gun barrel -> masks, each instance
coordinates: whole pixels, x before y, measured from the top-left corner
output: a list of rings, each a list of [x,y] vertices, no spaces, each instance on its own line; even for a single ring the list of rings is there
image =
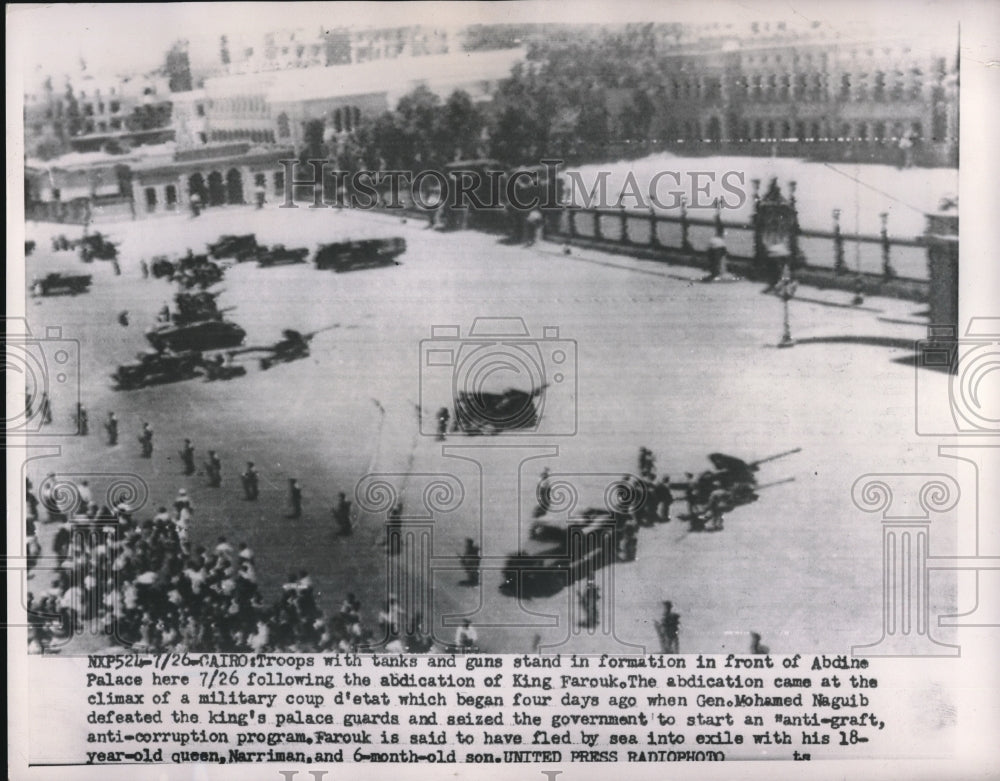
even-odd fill
[[[801,452],[801,447],[796,447],[796,448],[776,454],[751,462],[750,466],[755,467],[759,465],[785,457],[796,453]]]

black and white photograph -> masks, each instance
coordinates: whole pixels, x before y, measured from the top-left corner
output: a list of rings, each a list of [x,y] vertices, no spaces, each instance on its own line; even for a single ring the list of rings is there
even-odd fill
[[[803,763],[841,778],[843,760],[910,762],[908,777],[963,778],[997,772],[997,633],[1000,628],[1000,405],[995,189],[1000,8],[987,2],[758,3],[717,0],[699,3],[198,3],[7,5],[7,312],[5,323],[8,588],[12,778],[306,778],[394,771],[419,777],[472,772],[498,778],[595,776],[602,762],[629,763],[642,775],[697,776],[707,762],[752,760],[767,777],[797,778]],[[890,764],[864,764],[863,776],[889,773]]]

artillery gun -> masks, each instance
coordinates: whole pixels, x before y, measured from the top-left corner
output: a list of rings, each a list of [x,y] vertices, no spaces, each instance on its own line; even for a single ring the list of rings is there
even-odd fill
[[[671,483],[670,489],[683,491],[685,496],[691,504],[692,512],[686,519],[695,523],[700,522],[714,490],[721,489],[726,493],[726,511],[756,501],[760,490],[795,478],[790,478],[762,486],[758,484],[756,474],[761,465],[800,452],[802,448],[795,448],[750,462],[722,453],[711,453],[708,457],[714,468],[703,472],[696,478],[683,482]]]
[[[259,361],[261,370],[266,370],[279,363],[286,363],[308,357],[310,353],[309,346],[314,337],[320,333],[340,327],[336,324],[308,333],[303,333],[293,329],[283,329],[282,334],[282,339],[270,345],[263,345],[249,346],[230,352],[231,355],[256,352],[266,353]]]

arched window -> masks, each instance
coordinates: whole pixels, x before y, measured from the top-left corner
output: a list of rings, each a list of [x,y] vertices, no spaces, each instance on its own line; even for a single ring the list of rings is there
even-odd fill
[[[148,212],[155,212],[157,201],[157,195],[154,187],[147,187],[145,190],[146,207]]]
[[[230,168],[226,175],[226,195],[228,204],[240,204],[244,203],[243,185],[241,172],[236,168]]]
[[[177,190],[175,185],[171,184],[165,186],[165,198],[166,204],[169,209],[175,208],[177,203]]]

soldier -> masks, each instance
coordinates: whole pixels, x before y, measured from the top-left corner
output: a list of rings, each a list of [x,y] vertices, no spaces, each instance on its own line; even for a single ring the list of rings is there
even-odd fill
[[[475,545],[474,541],[470,538],[465,538],[465,549],[460,557],[460,563],[466,573],[466,578],[461,584],[474,586],[479,584],[480,578],[480,565],[481,559],[479,547]]]
[[[148,422],[144,422],[141,435],[137,438],[141,445],[142,450],[141,457],[148,459],[152,458],[153,448],[153,430]]]
[[[105,423],[105,427],[108,437],[108,442],[109,446],[116,446],[118,443],[118,422],[114,412],[113,411],[108,413],[108,417]]]
[[[89,433],[89,417],[86,409],[83,404],[78,402],[76,415],[77,429],[80,436],[87,436]]]
[[[634,518],[630,518],[625,523],[622,530],[621,549],[621,560],[627,562],[635,561],[637,557],[637,549],[639,524]]]
[[[724,513],[731,509],[731,502],[729,492],[722,488],[721,481],[717,479],[713,485],[713,489],[710,493],[708,499],[708,514],[712,524],[712,528],[720,531],[723,527],[724,517]]]
[[[386,544],[389,548],[390,554],[398,554],[401,546],[401,531],[402,525],[403,503],[399,502],[387,513],[386,532]]]
[[[596,627],[598,622],[598,605],[600,596],[600,592],[594,580],[594,575],[589,575],[587,583],[580,595],[580,601],[581,607],[584,617],[579,626],[589,629]]]
[[[441,407],[437,414],[437,441],[445,441],[450,415],[447,407]]]
[[[641,447],[639,453],[639,472],[642,477],[648,481],[652,481],[655,476],[654,470],[655,468],[655,458],[651,450],[645,447]]]
[[[26,500],[28,508],[28,519],[34,521],[38,520],[38,508],[39,502],[33,491],[33,486],[30,478],[26,478]]]
[[[455,641],[455,645],[458,652],[471,652],[476,650],[478,645],[478,638],[477,633],[470,620],[465,619],[456,632]]]
[[[547,514],[551,506],[551,489],[549,484],[550,472],[546,466],[541,473],[536,491],[537,499],[538,503],[532,517],[540,518]]]
[[[196,471],[195,458],[194,454],[195,450],[192,445],[190,439],[185,439],[183,448],[180,452],[180,456],[183,464],[183,474],[186,476],[194,475]]]
[[[291,507],[291,512],[287,517],[291,519],[299,519],[302,515],[302,491],[297,479],[289,479],[289,495]]]
[[[193,514],[193,506],[185,488],[181,488],[173,505],[175,516],[179,519],[183,517],[185,521]]]
[[[241,477],[246,500],[251,501],[257,500],[259,496],[259,476],[255,469],[254,462],[247,462],[247,468]]]
[[[204,465],[205,470],[209,480],[209,487],[217,488],[221,486],[221,461],[215,451],[211,450],[209,453],[209,459]]]
[[[663,601],[664,610],[660,621],[655,623],[660,640],[661,646],[661,653],[666,654],[675,654],[679,653],[679,615],[672,611],[672,603],[669,601]]]
[[[657,519],[661,522],[668,522],[671,520],[670,515],[670,509],[673,502],[673,496],[670,487],[670,480],[669,476],[664,476],[655,486],[653,499],[656,506],[656,513]]]
[[[333,508],[331,512],[336,528],[336,536],[349,536],[352,534],[351,511],[351,503],[346,500],[346,495],[343,491],[338,493],[338,502]]]

